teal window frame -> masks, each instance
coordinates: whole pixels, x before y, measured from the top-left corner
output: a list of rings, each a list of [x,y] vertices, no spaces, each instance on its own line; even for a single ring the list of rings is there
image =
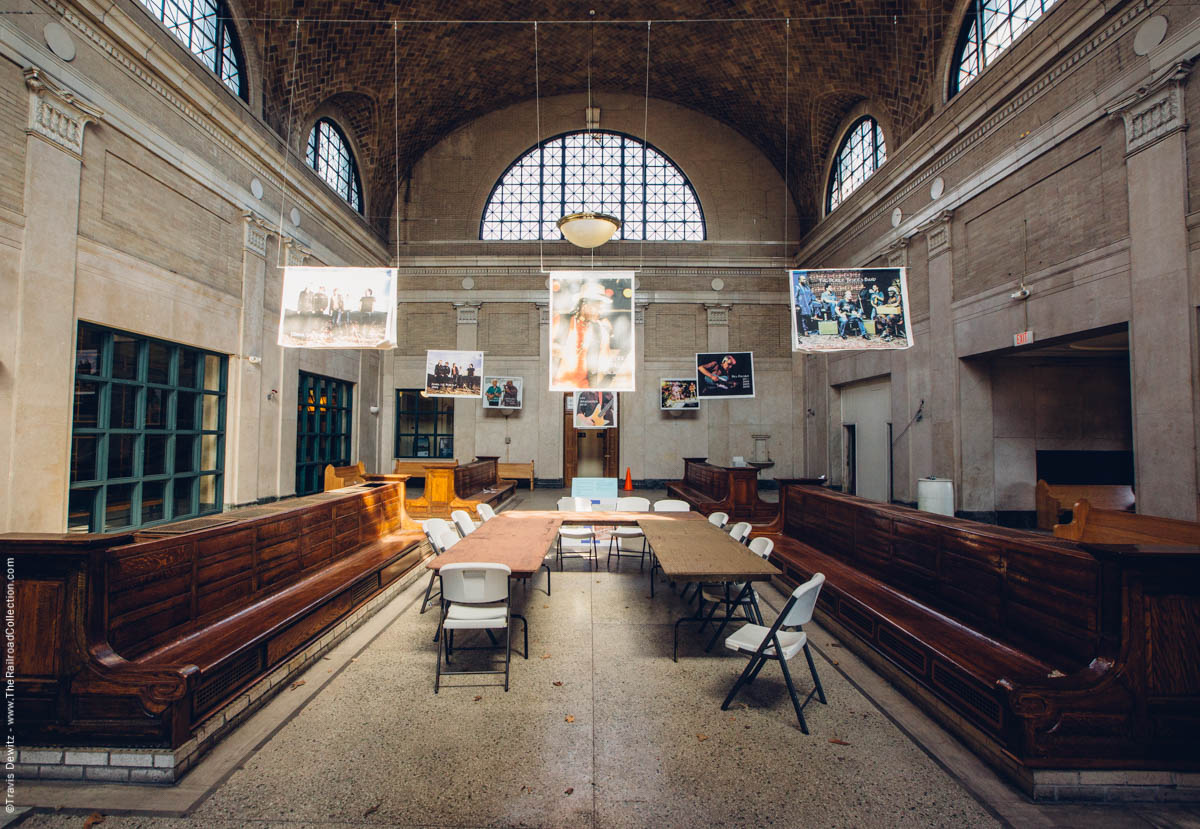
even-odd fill
[[[68,532],[107,532],[128,530],[220,512],[223,508],[223,466],[225,443],[228,357],[222,354],[80,321],[76,340],[68,498]],[[122,520],[117,498],[124,487],[129,495],[128,520]],[[123,352],[116,367],[118,342]],[[94,407],[94,418],[86,415]]]
[[[299,375],[299,388],[297,403],[296,495],[306,495],[322,491],[324,484],[324,467],[329,464],[341,466],[350,464],[352,451],[353,401],[353,383],[322,375],[301,371]]]
[[[422,389],[396,389],[396,405],[394,457],[403,458],[419,457],[440,458],[454,458],[454,399],[422,396]],[[417,455],[419,444],[427,447],[428,455]],[[407,454],[401,450],[411,446],[412,452]]]

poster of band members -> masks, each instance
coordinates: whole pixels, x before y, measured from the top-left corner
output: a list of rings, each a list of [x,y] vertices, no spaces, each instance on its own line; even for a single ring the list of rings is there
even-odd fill
[[[873,349],[900,349],[912,346],[905,273],[903,268],[877,268],[837,270],[793,270],[789,272],[792,313],[793,351],[835,351]]]
[[[697,410],[701,406],[697,392],[697,383],[695,378],[670,379],[664,378],[660,380],[660,410]]]
[[[550,273],[550,391],[600,390],[613,391],[635,391],[634,366],[634,277],[631,271],[559,271]]]
[[[522,407],[523,378],[515,377],[488,377],[484,379],[483,391],[484,408],[491,409],[518,409]]]
[[[473,351],[427,350],[425,397],[480,397],[482,392],[483,352]]]
[[[578,429],[599,428],[615,428],[617,423],[617,393],[609,392],[583,391],[575,394],[574,427]]]
[[[716,352],[696,354],[697,373],[696,380],[699,399],[707,399],[754,398],[753,356],[751,352]]]
[[[397,279],[393,268],[286,267],[284,273],[278,345],[282,347],[309,348],[393,349],[396,341]]]

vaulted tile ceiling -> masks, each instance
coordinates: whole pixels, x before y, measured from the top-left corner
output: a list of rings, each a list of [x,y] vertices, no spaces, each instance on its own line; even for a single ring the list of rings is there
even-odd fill
[[[537,20],[542,97],[582,92],[586,84],[589,9],[596,8],[593,90],[643,95],[647,19],[651,19],[650,96],[700,111],[729,125],[757,146],[782,172],[784,168],[785,18],[790,18],[789,185],[805,230],[815,221],[824,189],[822,168],[839,123],[857,103],[869,99],[887,110],[878,114],[892,126],[888,140],[894,147],[929,117],[942,92],[934,74],[954,5],[950,0],[819,0],[801,3],[670,0],[666,2],[559,3],[473,2],[379,3],[345,0],[242,0],[247,19],[241,27],[249,49],[261,56],[267,121],[285,135],[290,106],[294,123],[303,124],[319,106],[330,101],[340,109],[362,150],[361,171],[369,195],[368,220],[386,237],[389,207],[378,196],[392,193],[397,156],[401,183],[423,153],[456,128],[480,116],[534,97],[534,42],[532,20]],[[398,83],[398,102],[393,100],[394,66]]]

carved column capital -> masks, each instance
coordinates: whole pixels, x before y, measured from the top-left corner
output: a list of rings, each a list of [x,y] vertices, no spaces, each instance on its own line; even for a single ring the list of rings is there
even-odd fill
[[[906,268],[908,265],[908,248],[911,237],[900,237],[889,246],[886,251],[888,268]]]
[[[1171,65],[1164,72],[1141,87],[1134,93],[1110,106],[1107,111],[1110,117],[1122,117],[1125,127],[1127,156],[1153,145],[1167,136],[1187,128],[1187,124],[1184,106],[1184,85],[1191,68],[1189,60]]]
[[[928,258],[931,259],[951,249],[951,225],[953,217],[953,210],[947,209],[939,212],[917,229],[926,234],[928,249]]]
[[[284,264],[287,266],[304,266],[308,258],[312,256],[313,252],[305,247],[297,240],[290,237],[286,237],[284,243],[286,251]]]
[[[550,321],[550,308],[549,303],[541,302],[535,303],[538,310],[540,325],[548,325]]]
[[[730,304],[705,304],[707,315],[707,322],[709,326],[729,326]]]
[[[246,209],[242,214],[244,222],[244,245],[245,249],[265,258],[266,254],[268,238],[273,231],[272,226],[261,217],[252,211]]]
[[[85,127],[90,122],[101,122],[103,111],[76,97],[74,93],[58,85],[47,77],[37,67],[27,67],[24,71],[25,82],[30,94],[29,119],[26,134],[39,137],[81,159]]]
[[[477,325],[481,303],[456,302],[454,303],[457,313],[457,323],[461,325]]]

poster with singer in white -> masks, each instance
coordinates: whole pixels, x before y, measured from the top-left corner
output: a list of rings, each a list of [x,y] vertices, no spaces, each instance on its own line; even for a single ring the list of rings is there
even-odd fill
[[[630,271],[556,271],[550,273],[549,390],[563,392],[597,390],[618,392],[635,390],[634,309],[634,274]]]

